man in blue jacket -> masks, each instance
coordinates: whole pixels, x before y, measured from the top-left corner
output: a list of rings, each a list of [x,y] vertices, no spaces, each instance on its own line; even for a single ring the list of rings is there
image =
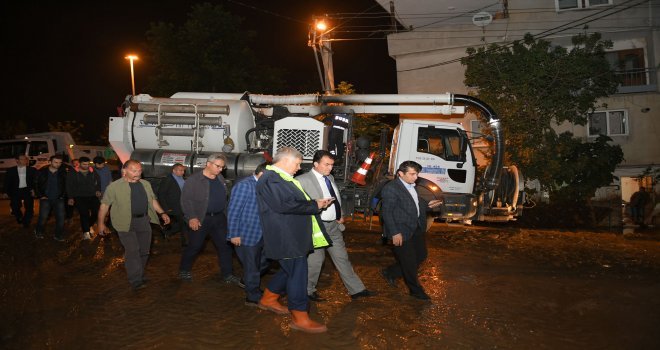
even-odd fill
[[[243,280],[245,285],[246,299],[245,305],[256,307],[263,294],[260,288],[261,274],[268,266],[268,262],[263,252],[263,236],[256,195],[257,182],[266,168],[266,164],[262,163],[255,169],[254,174],[238,182],[232,189],[228,212],[228,231],[227,238],[235,247],[236,252],[243,266]]]
[[[279,261],[280,269],[271,279],[258,305],[261,309],[273,311],[278,314],[288,314],[290,309],[292,316],[291,328],[307,332],[318,333],[327,331],[327,327],[310,319],[308,314],[307,279],[307,255],[316,247],[328,246],[332,242],[325,232],[319,214],[320,210],[329,206],[332,199],[321,199],[313,200],[307,195],[298,181],[293,178],[302,163],[302,154],[293,148],[285,147],[278,150],[273,160],[274,164],[269,166],[257,183],[256,190],[263,231],[265,253],[267,258]],[[288,309],[278,302],[278,297],[287,294]]]

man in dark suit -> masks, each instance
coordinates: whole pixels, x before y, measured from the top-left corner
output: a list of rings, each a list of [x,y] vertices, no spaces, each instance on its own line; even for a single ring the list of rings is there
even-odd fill
[[[34,206],[34,192],[33,188],[36,174],[36,169],[32,167],[28,166],[29,161],[27,155],[18,155],[16,158],[17,165],[8,169],[5,176],[5,193],[9,196],[11,212],[15,216],[18,223],[23,225],[27,229],[33,216]],[[23,213],[22,206],[25,210]]]
[[[381,273],[388,283],[394,287],[397,279],[403,277],[412,297],[423,300],[431,299],[425,292],[418,279],[418,268],[427,256],[427,252],[424,235],[426,230],[426,214],[427,208],[433,208],[441,204],[440,199],[427,202],[419,196],[415,188],[415,183],[422,166],[414,161],[403,161],[397,171],[397,177],[385,185],[381,191],[382,204],[381,219],[385,236],[393,242],[393,252],[396,258],[396,263],[382,270]]]
[[[312,200],[303,189],[301,184],[292,177],[300,168],[302,161],[302,154],[293,148],[283,147],[276,152],[272,166],[267,166],[266,170],[259,180],[256,187],[258,205],[263,229],[264,247],[266,257],[279,262],[280,268],[268,284],[258,305],[259,308],[281,314],[288,314],[290,309],[292,316],[291,328],[312,333],[327,332],[327,327],[310,319],[308,313],[308,299],[306,290],[308,274],[307,267],[307,256],[316,247],[328,246],[331,241],[325,232],[319,214],[322,209],[328,207],[333,200],[323,199]],[[278,302],[278,297],[287,294],[288,309]]]
[[[163,236],[168,237],[181,231],[181,239],[182,245],[185,245],[186,239],[184,234],[185,230],[185,222],[183,218],[183,214],[180,203],[181,193],[185,180],[183,177],[185,171],[185,167],[180,163],[177,163],[172,166],[172,172],[162,180],[158,189],[157,198],[162,207],[170,218],[170,224],[167,228],[163,229]]]

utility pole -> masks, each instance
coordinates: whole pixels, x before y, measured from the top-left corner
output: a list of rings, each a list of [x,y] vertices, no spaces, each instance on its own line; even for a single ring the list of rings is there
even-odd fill
[[[395,16],[395,8],[394,1],[390,1],[390,11],[391,23],[392,29],[390,30],[394,33],[398,32],[397,31],[397,22]]]
[[[331,46],[331,33],[332,29],[328,29],[327,15],[325,16],[313,16],[314,22],[313,27],[310,28],[308,45],[313,48],[318,71],[321,82],[322,88],[326,95],[333,95],[335,90],[334,74],[332,57],[333,53]],[[321,58],[322,68],[319,62],[319,55]]]

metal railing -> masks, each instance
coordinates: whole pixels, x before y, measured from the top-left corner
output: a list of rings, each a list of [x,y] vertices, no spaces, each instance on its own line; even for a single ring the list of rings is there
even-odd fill
[[[649,85],[649,83],[655,74],[657,70],[650,68],[637,68],[628,70],[618,71],[617,70],[616,75],[620,78],[621,86],[636,86]]]

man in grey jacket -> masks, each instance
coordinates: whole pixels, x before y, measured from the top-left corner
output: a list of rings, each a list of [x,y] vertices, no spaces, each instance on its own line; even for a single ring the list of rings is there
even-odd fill
[[[306,193],[313,199],[334,198],[332,204],[322,211],[320,215],[324,226],[333,243],[332,246],[316,249],[307,257],[308,267],[308,274],[307,293],[310,300],[320,302],[325,300],[318,294],[316,287],[325,257],[326,249],[329,254],[340,276],[352,299],[373,296],[375,292],[367,290],[365,286],[354,270],[348,256],[343,238],[344,222],[341,209],[341,199],[333,177],[330,174],[334,166],[335,156],[326,150],[319,150],[313,156],[313,168],[308,172],[296,178],[301,184]]]
[[[184,250],[181,259],[179,277],[185,281],[192,281],[192,266],[195,259],[204,246],[205,239],[209,234],[216,248],[222,278],[227,283],[237,285],[242,288],[244,287],[239,278],[233,274],[232,259],[233,247],[226,241],[227,231],[227,189],[221,172],[225,168],[226,158],[223,154],[213,154],[208,157],[205,168],[200,172],[196,172],[186,180],[181,193],[181,209],[190,229],[188,246]]]

